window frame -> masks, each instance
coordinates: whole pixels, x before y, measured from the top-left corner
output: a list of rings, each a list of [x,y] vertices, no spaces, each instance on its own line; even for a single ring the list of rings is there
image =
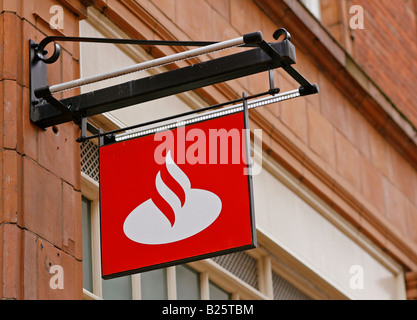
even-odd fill
[[[321,21],[322,14],[321,5],[321,0],[299,0],[302,4],[303,6],[307,8],[312,15],[318,20]]]

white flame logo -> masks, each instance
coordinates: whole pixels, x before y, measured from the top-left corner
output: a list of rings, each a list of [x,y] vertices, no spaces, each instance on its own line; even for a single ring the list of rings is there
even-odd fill
[[[162,179],[161,175],[161,171],[157,173],[155,184],[159,194],[169,205],[173,212],[174,216],[170,219],[155,203],[152,199],[147,200],[132,211],[126,219],[123,227],[125,235],[134,242],[145,244],[166,244],[182,240],[188,238],[197,234],[209,227],[219,216],[222,208],[222,203],[219,197],[214,193],[204,190],[191,188],[189,177],[173,162],[170,150],[167,154],[165,163],[168,173],[179,185],[184,193],[185,197],[178,196],[174,191],[172,191]]]

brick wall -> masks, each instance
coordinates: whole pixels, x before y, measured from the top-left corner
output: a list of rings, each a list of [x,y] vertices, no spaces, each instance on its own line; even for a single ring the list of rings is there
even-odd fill
[[[272,41],[272,34],[278,27],[285,27],[296,34],[293,41],[297,47],[297,69],[312,82],[317,82],[321,88],[321,94],[252,111],[251,128],[263,127],[264,147],[266,151],[362,232],[409,270],[417,271],[417,173],[415,165],[407,161],[381,133],[381,129],[363,115],[357,99],[366,104],[372,99],[367,91],[352,97],[341,90],[346,81],[344,69],[334,63],[332,43],[325,43],[327,56],[317,56],[318,41],[309,37],[303,23],[312,17],[295,1],[240,0],[97,0],[95,6],[134,38],[163,39],[223,40],[260,29],[268,41]],[[59,2],[50,0],[1,0],[0,5],[0,64],[0,209],[0,297],[9,299],[64,298],[80,298],[82,293],[81,213],[79,145],[74,141],[80,132],[71,122],[43,132],[29,122],[28,39],[39,41],[47,34],[78,35],[78,19],[85,16],[85,1],[69,0]],[[416,81],[408,81],[406,76],[416,77],[417,72],[410,72],[416,64],[411,35],[415,27],[408,2],[396,9],[389,0],[379,2],[360,0],[366,12],[364,30],[356,32],[352,52],[355,59],[394,103],[411,121],[415,121],[415,103],[412,99]],[[261,74],[197,91],[210,102],[223,101],[240,96],[242,91],[255,94],[268,88],[267,74]],[[78,78],[78,44],[64,43],[62,60],[47,69],[50,84]],[[65,7],[65,26],[61,33],[50,29],[48,22],[51,17],[49,9],[54,3]],[[65,290],[50,290],[50,265],[63,265],[65,272]],[[276,72],[278,86],[284,91],[296,88],[296,84],[281,72]],[[407,48],[409,52],[386,46],[386,36],[398,32],[400,39],[396,48]],[[172,53],[171,47],[152,51],[155,56]],[[395,66],[399,61],[404,64],[397,72]],[[415,62],[409,68],[406,64],[410,59]],[[382,19],[373,21],[373,15]],[[381,36],[379,31],[389,29]],[[383,24],[386,17],[391,23]]]
[[[417,300],[417,273],[415,272],[410,272],[406,274],[406,284],[407,296],[409,300]]]
[[[367,0],[322,0],[323,18],[323,23],[337,40],[342,44],[371,78],[381,87],[392,102],[414,126],[417,126],[417,101],[414,96],[417,89],[417,67],[415,60],[417,53],[417,43],[416,39],[417,29],[417,3],[413,1],[402,1],[383,0],[379,1]],[[349,26],[351,15],[348,10],[354,5],[359,5],[363,7],[364,13],[364,29],[352,30]]]
[[[47,35],[78,35],[78,19],[86,14],[86,9],[80,1],[24,0],[2,0],[0,4],[0,179],[0,299],[67,299],[82,298],[82,281],[80,165],[79,145],[75,141],[79,134],[78,128],[70,123],[43,131],[30,123],[29,116],[29,69],[28,46],[29,38],[39,42]],[[51,82],[67,81],[79,75],[78,65],[79,55],[77,44],[68,43],[63,45],[62,61],[48,68],[48,77]],[[49,284],[51,278],[50,267],[58,264],[64,268],[64,290],[52,290]],[[54,14],[49,11],[53,5],[60,5],[64,11],[64,29],[59,31],[50,29],[49,21]]]
[[[417,66],[416,62],[417,50],[417,23],[415,11],[415,1],[398,1],[394,2],[390,0],[375,1],[369,0],[351,1],[363,6],[365,14],[365,33],[361,30],[355,31],[355,47],[354,56],[359,63],[374,80],[378,85],[382,87],[392,101],[416,127],[417,125],[417,102],[416,98],[417,84]]]

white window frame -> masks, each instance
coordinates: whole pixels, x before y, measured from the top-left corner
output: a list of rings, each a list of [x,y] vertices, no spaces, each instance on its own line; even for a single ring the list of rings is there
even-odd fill
[[[319,20],[321,20],[321,1],[319,0],[300,0],[303,5]]]

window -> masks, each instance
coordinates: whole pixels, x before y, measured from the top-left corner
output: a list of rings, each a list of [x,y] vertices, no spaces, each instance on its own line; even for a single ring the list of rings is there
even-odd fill
[[[83,253],[83,286],[87,291],[93,292],[93,285],[92,262],[92,251],[91,228],[91,202],[86,198],[82,196],[82,235],[83,241],[82,245]]]
[[[320,0],[300,0],[309,11],[319,20],[321,20],[321,7]]]
[[[212,282],[210,280],[209,285],[209,294],[210,300],[229,300],[231,299],[231,295],[227,292]]]
[[[131,276],[126,276],[122,277],[108,280],[102,280],[103,300],[132,300],[132,281]]]
[[[176,272],[177,294],[177,300],[199,300],[201,296],[200,289],[200,283],[199,274],[191,268],[182,265],[176,267]]]
[[[161,270],[156,270],[148,272],[142,273],[140,277],[141,279],[141,300],[164,300],[168,299],[168,292],[167,273],[166,269],[159,269]]]

